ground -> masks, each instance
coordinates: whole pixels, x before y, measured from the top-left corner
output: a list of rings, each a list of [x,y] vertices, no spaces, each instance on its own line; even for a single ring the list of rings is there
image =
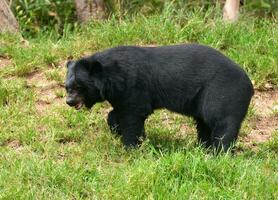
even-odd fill
[[[210,199],[277,199],[278,171],[278,77],[277,56],[278,31],[276,20],[244,17],[235,24],[225,24],[211,11],[203,15],[199,12],[188,14],[167,11],[144,19],[140,16],[129,19],[111,19],[101,23],[96,22],[80,28],[73,32],[65,32],[63,36],[57,36],[52,32],[43,32],[34,38],[23,40],[21,36],[0,33],[0,199]],[[69,59],[75,58],[117,45],[159,45],[189,43],[195,42],[209,45],[218,49],[241,65],[254,83],[255,91],[249,110],[240,132],[235,154],[226,154],[215,156],[196,145],[196,134],[195,123],[192,119],[164,110],[155,111],[146,122],[147,139],[139,149],[126,151],[118,138],[112,135],[106,122],[106,118],[111,106],[106,102],[95,105],[91,111],[83,110],[77,111],[65,104],[65,91],[63,87],[66,71],[65,62]]]

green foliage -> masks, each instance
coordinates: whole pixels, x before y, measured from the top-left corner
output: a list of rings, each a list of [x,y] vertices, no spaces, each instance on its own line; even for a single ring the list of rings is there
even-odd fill
[[[278,1],[276,0],[248,0],[250,1],[246,1],[246,3],[245,7],[248,12],[252,12],[258,15],[274,15],[274,16],[278,14]]]
[[[16,16],[20,24],[21,29],[24,36],[33,36],[42,30],[48,30],[53,29],[61,35],[65,34],[65,31],[73,29],[76,25],[76,17],[74,0],[14,0],[12,3],[12,9]],[[172,8],[176,10],[182,10],[185,12],[201,9],[205,11],[212,7],[220,7],[223,5],[223,1],[215,0],[211,1],[205,0],[200,1],[198,0],[165,0],[105,0],[106,5],[110,14],[122,18],[139,13],[148,16],[157,13],[162,13],[171,5]],[[278,4],[276,0],[253,0],[245,2],[242,12],[249,12],[262,15],[273,15],[277,14]]]
[[[36,38],[30,41],[32,48],[24,48],[25,44],[20,43],[18,38],[12,39],[4,35],[3,41],[2,54],[13,58],[13,65],[4,73],[22,76],[49,66],[57,67],[62,60],[70,56],[77,57],[84,54],[84,52],[90,53],[101,49],[123,44],[139,45],[148,44],[162,45],[195,42],[210,45],[220,50],[241,65],[255,82],[256,87],[263,88],[266,83],[277,85],[278,81],[277,60],[278,52],[277,50],[278,36],[277,22],[275,18],[261,19],[242,15],[241,19],[235,24],[227,24],[223,23],[221,15],[221,9],[208,9],[205,13],[201,8],[193,11],[186,12],[182,9],[178,10],[174,9],[170,3],[161,14],[152,15],[148,17],[140,14],[121,19],[116,16],[112,15],[109,20],[102,22],[94,22],[85,27],[80,26],[73,31],[69,31],[65,29],[63,38],[53,31],[45,32],[39,32]],[[58,76],[52,74],[52,79],[58,79]]]
[[[26,35],[33,35],[37,33],[41,30],[52,29],[54,28],[58,32],[62,33],[65,24],[70,23],[74,23],[75,19],[75,6],[73,0],[65,0],[67,1],[61,0],[14,0],[12,5],[12,9],[14,12],[16,17],[19,22],[22,32]]]

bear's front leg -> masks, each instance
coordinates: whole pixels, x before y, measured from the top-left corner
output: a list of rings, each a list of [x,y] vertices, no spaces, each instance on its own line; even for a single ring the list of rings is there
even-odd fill
[[[121,135],[119,125],[120,127],[119,122],[116,111],[115,110],[111,110],[113,111],[110,111],[108,115],[107,122],[109,126],[112,133],[117,133],[115,134]]]
[[[126,148],[127,147],[137,147],[141,142],[140,138],[145,137],[144,124],[145,119],[141,117],[129,115],[128,116],[124,116],[120,118],[120,129],[122,136],[122,141]]]

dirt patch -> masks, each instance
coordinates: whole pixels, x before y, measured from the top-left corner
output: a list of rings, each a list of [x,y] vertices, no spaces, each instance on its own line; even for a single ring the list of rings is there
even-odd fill
[[[249,134],[243,138],[243,141],[245,145],[250,147],[255,146],[259,145],[258,144],[266,142],[271,139],[273,133],[278,130],[278,116],[271,116],[269,117],[259,117],[250,121],[250,125],[252,126],[252,130],[251,130],[250,134]]]
[[[252,102],[255,108],[256,112],[259,116],[267,116],[273,113],[274,112],[278,112],[278,89],[274,90],[270,90],[261,92],[262,91],[256,91],[254,96],[252,100]]]
[[[273,115],[275,116],[263,117],[258,117],[257,119],[253,120],[250,121],[251,126],[253,126],[252,129],[251,134],[258,134],[267,136],[272,135],[270,134],[278,129],[278,115]]]
[[[12,64],[12,62],[9,58],[1,57],[0,58],[0,68],[3,68]]]
[[[51,106],[52,105],[58,105],[62,104],[63,100],[63,96],[57,94],[63,94],[63,86],[55,81],[47,79],[46,74],[49,71],[44,71],[46,72],[35,72],[27,76],[27,85],[30,87],[35,88],[36,96],[37,100],[35,105],[37,110],[39,113],[43,113],[48,110]]]
[[[10,139],[5,142],[5,146],[9,147],[10,149],[17,150],[21,150],[22,149],[22,145],[20,141],[16,139],[14,140]]]
[[[251,130],[249,134],[241,138],[244,144],[248,147],[254,147],[261,143],[263,143],[271,139],[273,133],[278,130],[278,90],[276,89],[277,90],[272,90],[261,92],[263,91],[256,91],[256,92],[252,100],[252,105],[254,106],[255,114],[250,120],[249,124],[251,128]]]

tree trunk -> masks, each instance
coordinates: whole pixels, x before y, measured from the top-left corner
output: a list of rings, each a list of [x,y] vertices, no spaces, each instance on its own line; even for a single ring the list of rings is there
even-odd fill
[[[104,0],[75,0],[77,15],[78,20],[81,22],[87,22],[91,20],[99,20],[104,19],[106,10]]]
[[[0,0],[0,32],[17,32],[19,31],[19,27],[18,23],[11,10],[8,4],[5,0]]]
[[[239,13],[240,0],[226,0],[223,10],[223,19],[226,21],[230,22],[234,22],[238,19]]]

